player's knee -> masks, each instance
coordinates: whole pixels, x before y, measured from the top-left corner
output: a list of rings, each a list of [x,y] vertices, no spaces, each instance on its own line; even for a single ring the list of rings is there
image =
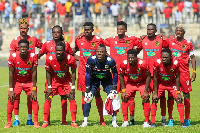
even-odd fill
[[[158,99],[152,99],[152,103],[156,103],[157,104],[158,103]]]
[[[101,97],[100,92],[101,91],[96,91],[95,93],[95,97]]]
[[[184,100],[185,99],[190,99],[190,93],[183,93]]]
[[[61,95],[60,98],[61,96],[61,100],[67,100],[67,97],[69,96],[65,95]]]
[[[71,93],[68,97],[68,100],[71,101],[71,100],[75,100],[75,93],[72,94]]]
[[[182,103],[183,99],[182,98],[178,98],[177,100],[176,98],[176,103],[178,104]]]
[[[85,92],[82,92],[82,96],[85,97]]]
[[[122,102],[127,103],[128,102],[128,98],[122,98]]]
[[[143,99],[142,102],[142,103],[146,103],[150,102],[148,97],[147,99]]]
[[[168,97],[168,100],[174,100],[174,98],[172,97]]]

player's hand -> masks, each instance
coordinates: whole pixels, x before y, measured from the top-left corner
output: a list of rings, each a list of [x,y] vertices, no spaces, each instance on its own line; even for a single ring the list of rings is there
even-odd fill
[[[142,35],[143,36],[140,36],[139,40],[140,42],[148,35]]]
[[[52,93],[52,88],[48,88],[46,92],[46,99],[48,99],[48,98],[53,92]]]
[[[143,95],[141,96],[145,99],[149,99],[150,96],[149,95],[147,91],[144,91]]]
[[[79,33],[81,34],[77,35],[76,39],[80,39],[81,37],[85,35],[85,33]]]
[[[125,92],[123,92],[121,96],[122,97],[122,101],[126,101],[125,100],[127,96],[127,93]]]
[[[156,103],[158,103],[158,96],[155,92],[152,97],[152,100]]]
[[[31,95],[31,100],[32,100],[36,101],[37,99],[37,91],[33,90],[32,89],[31,93],[30,97]]]
[[[13,101],[15,99],[15,95],[14,91],[9,91],[8,98],[8,100]]]
[[[75,99],[75,89],[71,89],[69,95],[70,98]]]
[[[191,82],[195,81],[196,77],[196,73],[192,73]]]
[[[182,96],[181,94],[177,94],[177,99],[176,97],[177,101],[178,103],[180,99],[181,102]]]

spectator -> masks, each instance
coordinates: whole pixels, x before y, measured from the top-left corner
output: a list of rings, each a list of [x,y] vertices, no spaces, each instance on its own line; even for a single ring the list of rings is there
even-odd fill
[[[131,16],[131,18],[134,18],[134,23],[136,23],[137,17],[136,19],[137,8],[137,4],[135,0],[132,0],[129,4],[129,8],[130,6],[129,10],[130,8],[129,13]]]
[[[4,0],[0,0],[0,23],[2,23],[3,14],[4,8],[5,3]]]
[[[11,3],[7,2],[5,4],[5,17],[4,28],[6,28],[6,23],[10,24],[9,25],[9,29],[11,29],[12,28],[10,22],[10,14],[12,11],[11,6],[10,8],[10,4]]]
[[[143,10],[142,7],[137,7],[137,14],[138,14],[137,18],[137,22],[139,26],[140,30],[142,28],[141,25],[141,19],[144,13],[143,14]]]
[[[170,23],[168,22],[170,22],[171,12],[172,14],[170,7],[166,7],[163,12],[165,15],[165,25],[166,23],[169,27]]]
[[[139,7],[143,10],[142,11],[141,13],[142,13],[141,19],[143,18],[145,23],[146,23],[144,15],[143,16],[145,9],[145,2],[143,0],[139,0],[137,3],[137,7]],[[138,9],[139,9],[140,8],[138,8]],[[141,21],[142,20],[140,20],[140,21]]]
[[[108,22],[108,14],[107,5],[108,4],[104,3],[102,5],[103,19],[102,21],[104,25],[104,26],[108,26],[109,25]]]
[[[196,21],[198,24],[199,12],[200,5],[198,4],[199,0],[195,0],[195,3],[194,1],[192,5],[194,14],[193,18],[193,22],[195,22],[195,15],[197,19],[196,20]]]
[[[13,16],[13,20],[12,24],[15,25],[16,23],[16,9],[18,5],[17,4],[16,0],[14,0],[12,4],[12,10]]]
[[[125,8],[125,22],[127,23],[131,21],[129,21],[130,15],[129,16],[130,13],[130,5],[129,7],[130,3],[129,2]]]
[[[27,1],[23,2],[22,3],[22,18],[27,18],[28,16],[27,8],[28,9]]]
[[[56,10],[58,17],[58,21],[60,17],[59,11],[61,10],[59,10],[62,5],[62,4],[66,5],[64,4],[66,3],[61,3],[59,0],[56,4]],[[59,25],[59,22],[58,23]]]
[[[162,2],[159,0],[158,0],[155,5],[156,13],[156,22],[161,22],[161,20],[163,24],[164,22],[163,15],[163,11],[165,7],[164,6],[163,2]]]
[[[153,15],[154,5],[151,0],[149,0],[149,2],[147,4],[146,9],[148,17],[148,23],[153,23]]]
[[[174,13],[175,19],[175,26],[179,25],[182,18],[182,13],[178,11],[180,10],[178,8],[177,11],[176,9]]]
[[[191,17],[190,19],[191,13],[192,4],[191,0],[188,0],[184,2],[185,12],[186,10],[186,17],[185,15],[186,22],[188,19],[188,22],[191,22]]]
[[[59,11],[60,21],[63,28],[64,19],[65,19],[66,8],[64,3],[59,7],[60,8],[56,10]]]
[[[66,10],[66,17],[69,18],[69,25],[71,23],[73,15],[72,9],[72,5],[73,5],[71,1],[72,0],[68,0],[65,4]]]
[[[121,2],[120,7],[121,8],[120,12],[122,19],[124,19],[126,14],[125,11],[125,7],[126,9],[127,4],[126,0],[122,0],[122,4]]]
[[[92,21],[91,18],[91,13],[89,9],[90,5],[89,0],[84,0],[83,6],[85,15],[85,21],[87,21],[91,22]]]
[[[94,10],[95,16],[96,14],[95,23],[97,23],[97,18],[99,17],[100,20],[101,9],[102,5],[103,4],[99,1],[101,0],[98,0],[96,4],[95,2]]]
[[[75,22],[77,22],[77,24],[81,24],[83,21],[83,9],[81,7],[79,2],[78,2],[76,7],[75,8]]]
[[[2,50],[3,38],[4,33],[3,32],[1,28],[0,31],[0,50]]]
[[[200,48],[200,36],[198,36],[196,42],[195,49],[196,49]]]
[[[117,24],[118,18],[120,7],[116,2],[115,0],[114,4],[112,4],[110,8],[112,16],[113,16],[114,20],[114,26],[118,25]]]
[[[22,19],[22,8],[20,4],[18,3],[17,2],[16,12],[16,16],[17,22],[21,17]],[[17,25],[18,27],[18,24]]]
[[[181,1],[183,0],[178,0],[177,7],[178,9],[177,13],[178,11],[180,16],[181,14],[181,18],[183,22],[183,14],[184,2]],[[176,21],[176,20],[175,19],[175,21]]]
[[[29,22],[29,28],[30,32],[29,32],[31,36],[35,36],[35,32],[36,30],[34,24],[35,24],[35,20],[36,20],[33,16],[31,12],[28,18],[27,18]]]
[[[55,3],[51,1],[53,0],[49,0],[46,4],[49,9],[51,14],[53,14],[55,11]]]

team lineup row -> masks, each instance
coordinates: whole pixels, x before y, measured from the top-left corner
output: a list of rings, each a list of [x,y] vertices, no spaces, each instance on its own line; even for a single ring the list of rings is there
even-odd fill
[[[53,39],[49,42],[43,44],[33,37],[27,36],[28,28],[28,23],[26,19],[19,19],[20,36],[12,41],[10,47],[10,56],[8,61],[9,67],[9,98],[7,106],[7,124],[5,128],[19,125],[18,111],[21,91],[24,90],[27,95],[27,100],[28,114],[27,125],[33,125],[40,128],[38,121],[38,109],[36,80],[38,60],[42,55],[46,54],[46,61],[45,65],[46,73],[45,93],[44,114],[44,122],[42,126],[44,128],[50,125],[50,110],[52,97],[58,94],[61,96],[62,116],[62,124],[67,125],[66,119],[67,103],[67,97],[70,103],[71,121],[71,127],[78,127],[76,123],[76,117],[77,107],[75,99],[76,61],[79,61],[77,85],[77,89],[82,92],[82,107],[84,119],[80,127],[86,127],[91,106],[91,102],[94,96],[99,114],[100,118],[100,125],[105,126],[103,115],[103,111],[112,116],[112,127],[118,127],[116,120],[117,113],[120,107],[118,93],[121,92],[122,103],[121,105],[124,122],[121,127],[125,127],[129,125],[128,118],[128,106],[130,111],[130,125],[134,125],[134,112],[135,104],[134,100],[135,92],[139,91],[143,100],[143,106],[145,119],[142,127],[155,127],[155,118],[158,99],[160,99],[162,120],[161,125],[166,126],[166,105],[165,90],[169,91],[168,100],[168,107],[169,117],[168,126],[173,126],[173,119],[172,114],[174,99],[176,100],[182,127],[190,126],[190,101],[191,81],[194,81],[196,77],[196,63],[192,44],[184,39],[185,30],[183,26],[177,25],[175,33],[177,38],[169,39],[162,35],[156,35],[156,24],[147,24],[147,35],[139,38],[126,36],[127,25],[124,21],[117,22],[117,32],[118,36],[108,38],[104,40],[98,36],[92,35],[93,29],[93,24],[89,22],[84,23],[84,33],[80,34],[75,43],[75,48],[71,49],[69,43],[65,42],[62,35],[62,27],[56,25],[52,29],[52,33]],[[99,87],[101,84],[108,95],[104,110]],[[193,70],[191,80],[189,70],[189,58],[191,61]],[[143,49],[143,60],[137,58],[137,54]],[[11,118],[14,109],[15,121],[12,126]],[[149,98],[152,91],[153,97],[151,107]],[[41,48],[38,54],[35,54],[35,47]],[[110,47],[110,55],[107,55],[106,46]],[[184,106],[182,102],[181,92],[183,92],[184,102]],[[75,55],[76,51],[80,51],[80,56]],[[34,125],[32,120],[32,110],[34,115]],[[149,124],[149,119],[151,113],[151,124]],[[71,75],[68,68],[71,67]],[[137,48],[133,49],[135,45]]]

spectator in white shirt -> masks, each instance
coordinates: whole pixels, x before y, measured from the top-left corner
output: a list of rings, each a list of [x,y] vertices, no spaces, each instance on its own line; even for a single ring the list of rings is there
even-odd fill
[[[186,14],[185,19],[187,22],[191,22],[191,16],[190,18],[191,14],[192,4],[191,0],[188,0],[184,2],[184,5]],[[189,21],[188,19],[189,17]]]
[[[113,16],[114,20],[114,26],[118,25],[117,24],[118,18],[120,7],[116,2],[115,0],[114,4],[112,4],[110,8],[112,16]]]

